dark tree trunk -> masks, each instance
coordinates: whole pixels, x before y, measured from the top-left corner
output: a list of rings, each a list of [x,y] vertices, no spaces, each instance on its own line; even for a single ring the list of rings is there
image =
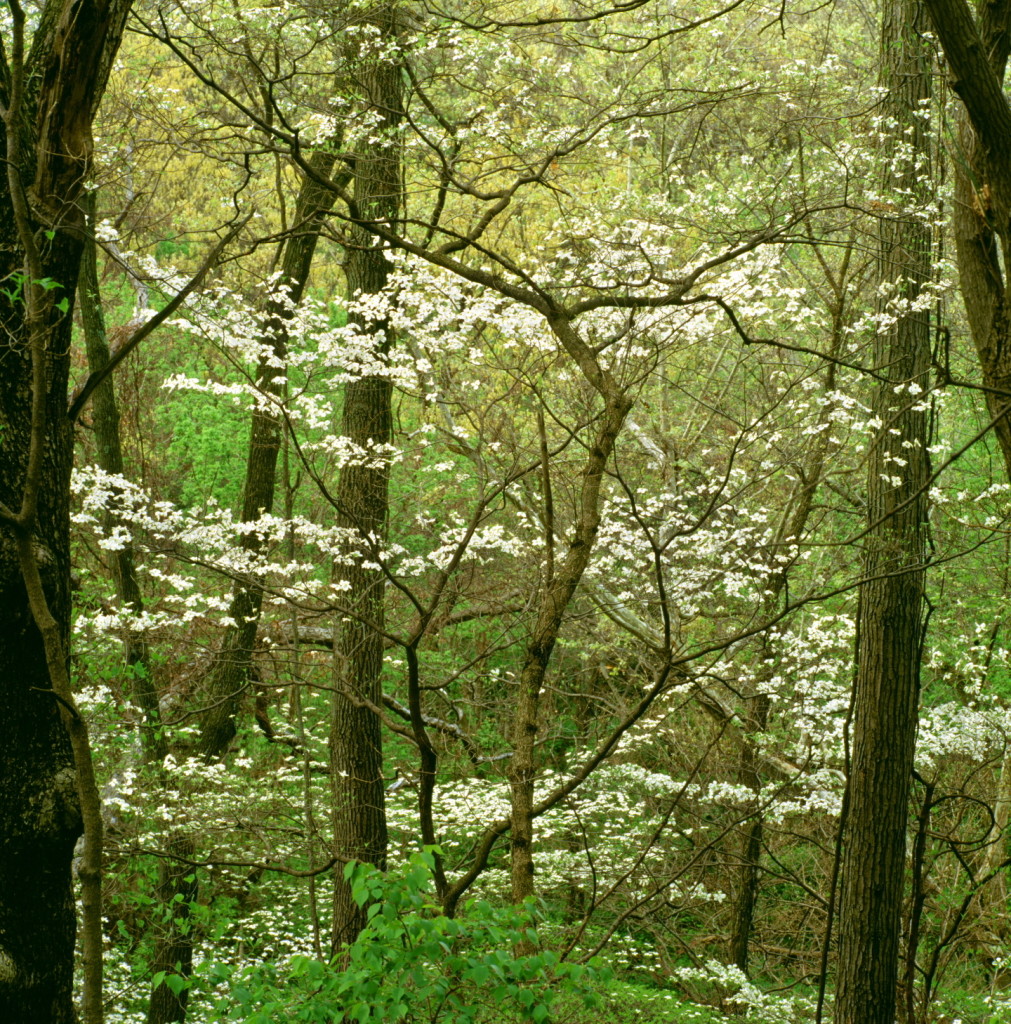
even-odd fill
[[[75,843],[84,823],[86,839],[81,871],[85,912],[85,963],[84,1014],[88,1022],[102,1019],[100,918],[101,824],[84,724],[74,710],[67,668],[70,617],[69,484],[73,438],[67,407],[71,315],[81,253],[82,217],[77,203],[90,158],[92,120],[123,30],[130,0],[68,0],[45,5],[27,58],[22,47],[23,17],[14,9],[10,51],[0,54],[0,111],[5,127],[5,171],[0,177],[0,278],[9,285],[0,299],[0,315],[5,341],[0,348],[0,714],[4,723],[4,741],[0,748],[0,997],[0,1020],[73,1022],[72,983],[75,927],[71,867]],[[36,283],[47,276],[61,287],[47,291]]]
[[[164,859],[159,866],[159,882],[156,894],[167,918],[161,923],[161,931],[151,969],[153,973],[164,973],[189,979],[192,973],[193,945],[191,936],[190,911],[199,894],[195,868],[183,861],[195,859],[195,843],[190,836],[178,836],[168,844],[167,852],[185,860]],[[168,1024],[185,1021],[189,989],[184,986],[177,995],[168,984],[161,983],[153,988],[148,1008],[147,1024]]]
[[[756,806],[753,816],[745,825],[741,841],[740,857],[728,948],[730,961],[747,974],[749,965],[750,940],[758,894],[764,831],[764,821],[761,809]],[[762,785],[761,760],[753,737],[767,728],[770,703],[768,695],[759,690],[749,698],[749,710],[744,725],[746,734],[743,740],[738,771],[738,782],[752,790],[757,801]]]
[[[875,338],[875,365],[885,380],[878,386],[872,407],[879,423],[868,462],[868,530],[858,614],[859,641],[854,703],[849,806],[840,909],[840,941],[835,1019],[838,1024],[894,1024],[908,807],[918,709],[926,544],[928,460],[928,419],[923,399],[929,387],[930,325],[927,311],[905,311],[893,301],[914,303],[931,276],[930,232],[921,218],[900,213],[879,223],[879,277],[883,314],[897,314],[894,324]],[[923,39],[925,12],[916,0],[889,0],[883,11],[881,48],[884,113],[894,120],[894,146],[886,154],[885,190],[901,206],[911,196],[923,197],[928,149],[922,112],[930,96],[930,49]],[[900,154],[900,142],[912,145],[910,154]]]
[[[1004,462],[1006,475],[1011,479],[1011,420],[999,414],[1011,403],[1011,312],[1007,307],[1006,279],[1001,270],[1001,248],[1006,253],[1011,237],[1008,224],[997,219],[992,199],[995,187],[1005,194],[1011,190],[1011,179],[994,186],[981,139],[963,108],[959,118],[959,159],[952,161],[955,177],[955,200],[952,217],[961,292],[985,387],[992,389],[985,394],[989,415],[996,419],[995,432]],[[1001,2],[979,4],[979,29],[993,73],[1003,82],[1011,37],[1011,3]]]
[[[389,471],[382,448],[392,442],[391,383],[386,375],[373,375],[350,382],[345,386],[341,434],[362,449],[379,447],[379,458],[351,461],[342,468],[336,493],[340,524],[358,535],[335,574],[346,582],[345,607],[335,646],[335,687],[332,699],[330,745],[335,854],[385,867],[387,843],[381,721],[373,709],[382,705],[381,682],[385,593],[385,577],[373,566],[386,534]],[[371,108],[380,116],[376,134],[389,133],[356,153],[354,199],[359,217],[396,226],[402,197],[401,148],[396,132],[402,112],[402,68],[395,62],[383,58],[361,71],[359,85]],[[364,228],[353,229],[345,266],[349,296],[380,293],[386,287],[390,269],[385,250]],[[350,889],[339,870],[335,877],[332,935],[333,951],[354,940],[366,922],[366,910],[353,901]],[[374,342],[381,357],[394,342],[388,324],[350,316]],[[396,38],[395,13],[391,6],[374,10],[371,17],[387,39]]]

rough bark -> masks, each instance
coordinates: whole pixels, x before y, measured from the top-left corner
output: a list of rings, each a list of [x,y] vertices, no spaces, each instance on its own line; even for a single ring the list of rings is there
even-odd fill
[[[923,397],[929,386],[930,328],[928,312],[909,309],[931,277],[930,232],[922,218],[900,212],[879,222],[879,276],[883,313],[896,316],[893,325],[878,334],[875,344],[875,368],[885,379],[877,388],[872,407],[879,424],[868,461],[868,530],[858,614],[859,642],[853,713],[853,745],[849,783],[849,806],[840,909],[840,940],[835,1017],[837,1024],[894,1024],[900,923],[903,892],[908,806],[918,708],[926,544],[927,418]],[[894,121],[893,147],[886,154],[885,192],[895,194],[897,207],[923,195],[924,161],[928,149],[921,111],[930,96],[930,51],[922,36],[926,17],[916,0],[889,0],[883,11],[881,43],[884,113]]]
[[[0,55],[0,114],[4,122],[5,173],[0,176],[0,278],[10,285],[0,297],[0,319],[6,340],[0,352],[0,706],[6,732],[0,756],[0,1019],[15,1021],[73,1022],[72,982],[75,927],[71,867],[77,836],[86,831],[80,871],[84,904],[84,1017],[87,1022],[101,1021],[101,817],[84,723],[74,709],[68,674],[70,601],[69,484],[73,435],[67,413],[71,312],[80,262],[82,222],[78,201],[90,158],[92,120],[123,30],[130,0],[66,0],[45,5],[28,56],[24,56],[24,12],[12,5],[11,49]],[[61,287],[47,290],[40,282],[47,278]]]
[[[380,706],[385,590],[383,574],[372,566],[386,533],[389,469],[383,457],[349,461],[341,470],[337,493],[340,522],[358,536],[337,574],[346,582],[345,607],[335,646],[335,687],[332,699],[329,746],[331,756],[335,854],[385,867],[387,844],[381,722],[369,706]],[[378,141],[363,146],[355,155],[354,203],[364,217],[396,225],[402,196],[401,148],[395,134],[402,115],[402,71],[398,64],[384,58],[361,70],[359,87],[379,119]],[[391,383],[386,375],[369,375],[345,385],[341,434],[361,449],[390,444],[392,434]],[[352,233],[345,268],[349,295],[378,293],[386,287],[390,268],[385,249],[366,230],[357,227]],[[333,951],[354,940],[366,922],[366,910],[356,904],[341,872],[335,876],[332,936]],[[394,343],[387,323],[357,319],[363,333],[373,335],[380,356]],[[375,9],[370,16],[388,40],[396,36],[395,12],[390,6]]]

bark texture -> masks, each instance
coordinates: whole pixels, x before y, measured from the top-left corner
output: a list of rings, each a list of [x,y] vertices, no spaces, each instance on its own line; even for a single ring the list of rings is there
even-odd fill
[[[900,921],[903,894],[908,804],[917,723],[927,529],[928,421],[923,397],[929,387],[930,327],[928,311],[914,307],[931,273],[930,232],[923,219],[900,211],[879,221],[879,276],[882,312],[895,320],[875,338],[875,365],[882,378],[872,406],[879,425],[868,461],[868,532],[865,542],[865,581],[860,588],[858,665],[854,696],[850,796],[840,909],[840,941],[835,1024],[891,1024],[895,1021]],[[894,121],[892,148],[886,154],[885,193],[894,195],[896,208],[923,197],[927,142],[922,112],[930,96],[930,52],[922,38],[926,17],[917,0],[889,0],[883,10],[881,43],[882,83],[886,90],[883,113]]]
[[[6,731],[0,750],[0,1012],[0,1020],[61,1023],[75,1020],[72,985],[75,928],[71,870],[75,842],[84,827],[87,836],[80,866],[84,901],[85,1021],[101,1020],[101,823],[84,723],[73,709],[67,666],[70,616],[69,485],[73,435],[67,412],[71,311],[78,277],[83,231],[78,201],[90,158],[92,120],[123,30],[129,0],[67,0],[46,4],[26,55],[23,43],[24,23],[20,8],[14,9],[10,51],[0,54],[0,113],[4,122],[5,173],[0,176],[0,278],[12,284],[0,297],[0,317],[6,341],[0,348],[0,710]],[[61,287],[47,291],[37,283],[46,276]]]
[[[387,843],[381,721],[374,709],[381,705],[385,579],[374,563],[386,533],[389,469],[382,449],[392,438],[391,384],[387,375],[371,373],[345,385],[341,434],[364,453],[361,458],[353,457],[342,467],[336,495],[341,525],[350,531],[348,555],[337,574],[347,585],[335,650],[335,688],[332,700],[330,736],[335,854],[385,867]],[[354,205],[358,218],[396,226],[402,195],[401,147],[396,133],[402,114],[402,68],[386,57],[360,70],[359,87],[378,118],[377,140],[362,147],[355,155]],[[387,286],[390,268],[384,247],[361,227],[352,231],[345,268],[349,295],[378,294]],[[334,952],[354,940],[366,922],[366,910],[353,901],[349,886],[339,871],[335,878],[332,938]],[[394,342],[387,322],[350,317],[372,339],[380,359]],[[395,12],[391,6],[373,10],[371,18],[386,40],[396,39]],[[378,458],[368,454],[378,446]]]

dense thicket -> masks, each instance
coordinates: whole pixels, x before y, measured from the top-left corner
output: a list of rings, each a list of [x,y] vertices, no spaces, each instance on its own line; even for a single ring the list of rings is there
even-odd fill
[[[12,743],[1,748],[6,801],[0,908],[0,1003],[12,1020],[43,1019],[15,1002],[40,989],[71,1020],[71,872],[85,895],[80,971],[89,1021],[681,1020],[994,1021],[1008,1016],[1006,865],[1011,786],[1007,596],[1011,590],[1003,244],[1008,234],[1002,88],[1011,5],[904,0],[872,9],[746,2],[671,4],[295,3],[144,2],[133,8],[115,61],[116,25],[87,94],[45,102],[52,4],[23,21],[43,85],[31,117],[13,102],[21,8],[5,22],[2,95],[12,169],[0,229],[6,345],[0,348],[0,672]],[[46,199],[45,131],[77,160]],[[74,856],[89,768],[93,764],[102,807]],[[45,603],[26,597],[37,577],[56,621],[44,650]],[[18,941],[15,923],[49,921]]]

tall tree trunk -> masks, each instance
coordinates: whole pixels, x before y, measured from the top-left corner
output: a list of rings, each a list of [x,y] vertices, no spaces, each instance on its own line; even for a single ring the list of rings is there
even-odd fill
[[[386,534],[389,471],[384,448],[392,440],[391,383],[387,375],[369,375],[345,385],[341,434],[360,450],[377,449],[376,456],[350,460],[342,467],[336,496],[341,525],[357,535],[337,573],[346,582],[345,607],[334,648],[335,676],[329,741],[333,804],[335,854],[385,867],[387,843],[381,721],[372,709],[381,705],[385,581],[381,572],[373,567]],[[402,67],[384,54],[362,70],[358,85],[377,116],[376,141],[361,146],[355,156],[354,202],[360,217],[396,225],[402,197],[401,145],[397,133],[402,114]],[[390,267],[385,248],[358,226],[352,232],[345,268],[349,296],[379,294],[387,285]],[[366,910],[353,900],[350,887],[339,871],[335,877],[331,943],[334,951],[355,940],[366,921]],[[394,343],[389,325],[355,315],[350,317],[372,341],[380,359]],[[386,40],[396,41],[396,9],[385,5],[372,11],[369,17]]]
[[[82,218],[77,203],[88,168],[92,120],[125,24],[129,0],[69,0],[45,4],[26,57],[24,12],[11,4],[10,50],[0,53],[0,115],[4,123],[5,171],[0,177],[0,278],[9,283],[0,300],[0,316],[6,341],[0,348],[0,714],[5,725],[0,764],[0,1020],[73,1022],[72,983],[75,923],[71,871],[75,843],[84,825],[85,841],[81,865],[85,975],[83,1009],[87,1023],[101,1021],[101,818],[85,724],[74,706],[68,671],[70,606],[69,483],[73,437],[67,409],[71,316],[81,254]],[[47,277],[61,287],[48,290],[40,283]]]
[[[901,212],[879,221],[879,276],[882,313],[895,321],[875,337],[875,367],[885,379],[878,386],[872,407],[879,423],[868,460],[868,522],[863,583],[859,593],[857,671],[854,698],[849,807],[840,910],[840,943],[835,1018],[837,1024],[892,1024],[895,1020],[900,918],[903,892],[908,804],[917,723],[925,574],[928,462],[928,419],[924,404],[930,364],[929,313],[914,307],[931,275],[930,231],[922,217]],[[927,20],[918,0],[888,0],[883,9],[881,43],[883,113],[894,122],[883,187],[899,207],[925,197],[928,145],[923,115],[931,96],[930,51],[922,36]]]

